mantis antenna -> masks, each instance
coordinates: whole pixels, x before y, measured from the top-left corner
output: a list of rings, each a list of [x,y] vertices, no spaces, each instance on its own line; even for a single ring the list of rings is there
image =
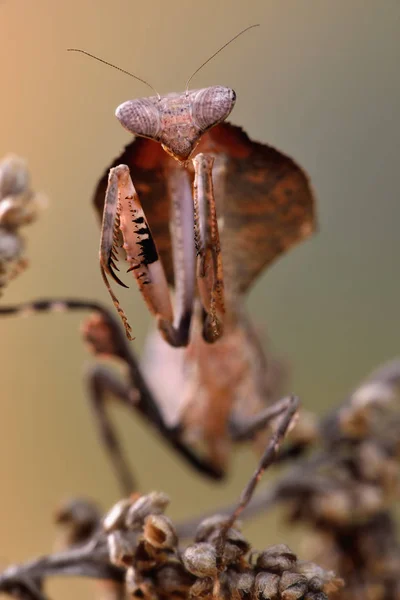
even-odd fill
[[[67,51],[74,52],[78,52],[86,55],[98,61],[124,73],[137,80],[143,83],[149,87],[154,91],[160,101],[161,97],[160,95],[153,86],[143,79],[119,67],[84,50],[72,48],[68,48]]]
[[[198,72],[209,62],[218,54],[230,44],[240,36],[249,30],[256,27],[260,26],[260,24],[254,24],[249,26],[242,30],[227,42],[221,47],[204,62],[199,66],[189,78],[186,83],[186,94],[188,94],[189,87],[189,83]]]

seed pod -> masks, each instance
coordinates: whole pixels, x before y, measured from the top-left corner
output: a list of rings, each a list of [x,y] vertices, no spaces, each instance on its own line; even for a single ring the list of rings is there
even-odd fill
[[[385,499],[381,489],[373,485],[363,484],[359,484],[354,488],[356,499],[355,505],[357,508],[356,514],[353,513],[353,520],[356,516],[359,520],[369,519],[383,508]]]
[[[226,542],[224,546],[223,551],[222,559],[224,564],[228,565],[232,565],[238,562],[241,557],[245,554],[240,547],[236,545],[229,542]]]
[[[170,519],[163,515],[155,515],[153,514],[146,517],[144,525],[143,536],[145,541],[152,546],[158,549],[172,549],[177,546],[178,540],[175,529]]]
[[[296,572],[301,574],[305,576],[310,582],[311,579],[318,578],[324,581],[327,576],[330,577],[334,576],[333,571],[326,571],[318,565],[310,561],[298,560],[296,566]]]
[[[361,439],[367,437],[371,430],[375,421],[376,409],[378,407],[386,406],[395,400],[395,393],[393,387],[383,382],[376,381],[372,381],[366,383],[358,388],[353,394],[348,402],[343,406],[339,412],[339,423],[341,430],[345,436],[355,439]]]
[[[335,593],[344,586],[344,581],[332,571],[327,571],[315,563],[308,561],[298,561],[296,567],[296,572],[304,575],[308,580],[309,592],[318,592],[321,590],[327,594]]]
[[[214,598],[213,592],[214,584],[214,580],[209,577],[199,579],[194,583],[190,589],[189,594],[189,598],[206,600]]]
[[[311,502],[311,509],[317,519],[322,519],[336,525],[342,525],[353,519],[354,507],[354,500],[349,493],[349,492],[343,489],[337,489],[335,490],[330,490],[326,492],[322,492],[315,495]]]
[[[110,533],[107,537],[108,551],[109,551],[110,561],[117,566],[126,567],[132,565],[136,548],[135,538],[128,532],[123,532],[118,530]]]
[[[307,579],[303,574],[296,573],[289,571],[283,571],[279,585],[279,591],[281,595],[282,600],[298,600],[304,596],[308,589],[308,584]]]
[[[304,600],[328,600],[328,596],[324,593],[322,592],[318,592],[312,593],[314,592],[309,592],[304,596]]]
[[[319,425],[319,421],[317,417],[314,413],[307,411],[304,408],[300,413],[295,428],[290,433],[290,439],[292,444],[297,445],[306,445],[314,442],[320,437]]]
[[[10,231],[16,231],[20,226],[28,224],[36,220],[38,214],[40,209],[45,207],[46,203],[46,198],[41,194],[37,194],[33,192],[30,186],[30,176],[25,161],[19,157],[11,154],[1,159],[0,164],[0,224],[3,229]]]
[[[145,542],[145,540],[141,540],[137,546],[135,554],[135,564],[138,570],[141,571],[152,569],[156,566],[157,562],[156,558],[157,552],[154,548]]]
[[[258,557],[256,565],[259,569],[280,573],[287,570],[291,570],[295,564],[297,559],[296,555],[284,544],[280,544],[271,546],[263,551]]]
[[[154,589],[152,583],[148,580],[142,578],[133,567],[127,568],[126,577],[126,587],[129,594],[135,598],[139,600],[156,600],[157,596]]]
[[[383,449],[371,440],[367,440],[359,444],[357,451],[357,466],[362,479],[374,482],[380,477],[383,465],[387,459],[387,456]]]
[[[132,500],[128,499],[123,499],[114,504],[110,510],[106,514],[103,520],[103,526],[104,530],[108,533],[112,531],[117,529],[121,529],[125,527],[125,520],[128,510],[132,504]]]
[[[201,578],[206,577],[213,577],[217,574],[216,557],[216,549],[212,544],[206,543],[196,543],[186,548],[183,554],[183,562],[187,570],[191,573]]]
[[[218,515],[218,514],[203,520],[199,525],[196,531],[195,540],[197,542],[202,542],[209,541],[209,537],[216,531],[220,531],[221,527],[227,522],[228,517],[223,515]],[[237,525],[235,522],[235,526]]]
[[[310,592],[318,592],[322,591],[324,586],[324,582],[323,579],[318,576],[313,576],[308,582],[308,588]]]
[[[231,564],[236,562],[250,550],[250,545],[242,533],[238,529],[230,528],[226,534],[226,540],[223,552],[223,562],[226,564]],[[216,546],[220,535],[220,529],[216,529],[208,536],[208,542]]]
[[[250,594],[253,588],[255,581],[255,576],[254,571],[250,570],[242,572],[238,572],[234,570],[227,570],[227,576],[229,583],[230,588],[238,591],[241,596],[246,596]]]
[[[161,566],[156,573],[156,585],[157,591],[160,591],[164,595],[181,594],[179,595],[187,596],[189,589],[194,584],[194,577],[187,572],[179,562],[173,562]]]
[[[126,515],[125,524],[128,529],[139,529],[142,527],[144,519],[151,514],[156,515],[163,513],[169,503],[169,499],[166,494],[159,492],[153,492],[148,495],[142,496],[131,505]]]
[[[279,590],[279,583],[280,579],[279,575],[271,573],[262,572],[257,574],[254,584],[253,598],[257,600],[274,600],[278,598]]]
[[[83,499],[73,499],[67,501],[57,509],[54,518],[56,524],[62,526],[62,545],[65,547],[76,544],[83,543],[91,537],[98,526],[100,522],[101,517],[99,509],[93,502]]]
[[[232,585],[232,581],[231,576],[232,572],[224,570],[219,572],[217,579],[214,579],[213,595],[215,599],[218,598],[218,600],[242,600],[241,596],[237,588]]]

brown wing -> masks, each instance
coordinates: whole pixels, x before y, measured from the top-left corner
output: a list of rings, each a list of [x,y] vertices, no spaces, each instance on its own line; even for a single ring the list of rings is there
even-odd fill
[[[223,181],[214,181],[216,191],[223,190],[223,198],[216,196],[218,217],[221,225],[221,245],[225,283],[229,291],[245,292],[261,271],[292,246],[311,235],[315,228],[314,197],[306,174],[293,160],[271,147],[251,141],[243,130],[228,123],[222,123],[205,133],[195,152],[212,152],[225,166],[221,175]],[[133,182],[139,194],[163,262],[169,283],[173,285],[173,274],[169,230],[169,198],[166,180],[168,169],[176,167],[176,162],[164,152],[158,143],[144,138],[137,138],[125,148],[124,152],[110,167],[125,163],[130,167]],[[95,205],[101,219],[108,174],[108,170],[97,186],[94,198]]]
[[[220,200],[216,197],[218,216],[223,216],[223,226],[221,234],[221,243],[224,277],[231,290],[241,292],[246,291],[262,270],[295,244],[311,235],[315,228],[315,200],[306,174],[293,160],[269,146],[252,141],[241,128],[226,123],[217,126],[207,133],[198,147],[200,152],[210,152],[224,156],[226,165],[223,184],[224,194],[222,210],[218,211]]]

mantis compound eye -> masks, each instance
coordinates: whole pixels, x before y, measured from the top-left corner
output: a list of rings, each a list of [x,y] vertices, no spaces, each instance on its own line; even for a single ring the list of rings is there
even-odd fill
[[[116,116],[121,123],[123,127],[135,135],[146,137],[158,141],[161,128],[161,122],[160,113],[157,107],[158,97],[152,97],[126,101],[116,109]]]
[[[232,89],[219,86],[210,87],[189,93],[189,97],[192,96],[192,117],[194,122],[202,132],[204,132],[227,118],[231,112],[235,104],[236,98],[236,93]]]
[[[232,89],[219,86],[214,86],[203,89],[138,99],[125,102],[117,108],[116,115],[123,127],[135,135],[149,138],[162,144],[164,150],[179,161],[186,161],[193,152],[201,137],[205,132],[226,119],[234,107],[236,95]]]

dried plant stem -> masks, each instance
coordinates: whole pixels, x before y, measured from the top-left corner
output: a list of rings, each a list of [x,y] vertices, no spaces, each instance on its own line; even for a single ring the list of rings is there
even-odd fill
[[[9,566],[0,576],[0,592],[14,593],[19,596],[27,596],[35,600],[44,600],[46,597],[35,582],[40,581],[45,577],[58,575],[69,576],[76,576],[110,580],[118,582],[123,582],[123,571],[109,562],[108,551],[105,538],[98,536],[85,545],[73,548],[65,551],[43,556],[23,564]]]
[[[280,486],[278,481],[278,484],[263,490],[254,496],[242,513],[240,518],[251,518],[273,507],[280,499]],[[193,538],[199,525],[202,521],[215,515],[216,514],[229,516],[237,507],[237,502],[235,502],[209,511],[177,523],[175,528],[180,539],[186,539]]]
[[[299,406],[299,398],[292,396],[275,432],[272,436],[264,452],[254,473],[241,494],[238,504],[222,528],[217,546],[217,552],[218,556],[222,557],[227,533],[234,523],[240,516],[251,500],[255,490],[264,472],[275,460],[285,436],[295,416]]]

